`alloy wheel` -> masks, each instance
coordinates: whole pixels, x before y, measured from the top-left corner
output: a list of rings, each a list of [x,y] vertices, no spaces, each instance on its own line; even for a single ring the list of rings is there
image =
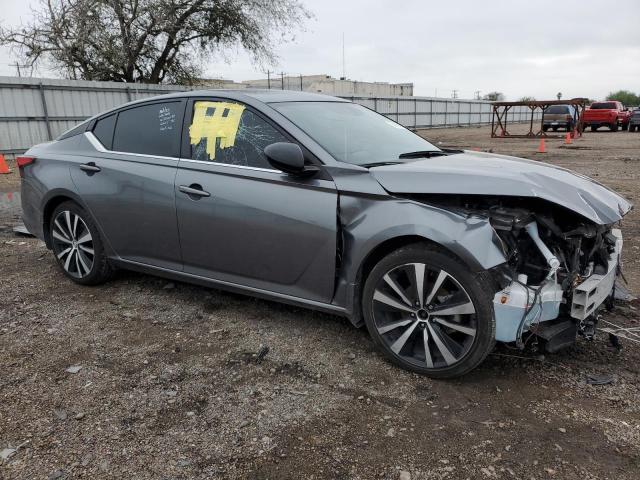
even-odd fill
[[[53,250],[56,257],[66,272],[70,275],[76,278],[82,278],[88,275],[92,271],[95,255],[92,236],[89,229],[86,224],[80,216],[68,210],[59,212],[53,221],[52,236]]]
[[[476,338],[477,330],[477,319],[475,307],[470,297],[458,281],[446,271],[432,267],[423,263],[410,263],[395,267],[389,271],[379,280],[373,295],[373,316],[375,327],[383,342],[392,352],[403,360],[422,368],[435,369],[451,367],[462,360],[469,352]]]

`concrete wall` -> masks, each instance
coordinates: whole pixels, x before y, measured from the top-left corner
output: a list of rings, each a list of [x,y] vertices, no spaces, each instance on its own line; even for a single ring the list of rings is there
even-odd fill
[[[11,155],[23,152],[32,146],[53,139],[82,121],[100,112],[133,100],[169,93],[203,88],[176,86],[133,84],[28,78],[0,77],[0,153]],[[372,109],[410,128],[423,128],[491,124],[491,102],[423,97],[363,95],[356,89],[352,95],[347,87],[338,95]],[[527,108],[512,109],[509,114],[509,122],[527,120]],[[310,85],[322,85],[322,79],[310,81]]]

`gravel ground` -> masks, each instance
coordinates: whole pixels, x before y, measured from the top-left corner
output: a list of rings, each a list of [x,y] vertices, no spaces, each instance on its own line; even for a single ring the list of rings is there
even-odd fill
[[[550,357],[499,347],[478,370],[456,381],[435,381],[394,368],[375,351],[366,333],[338,317],[124,271],[108,285],[91,288],[77,286],[63,277],[41,241],[15,236],[10,227],[19,220],[18,178],[15,173],[0,178],[0,478],[97,478],[404,479],[477,478],[636,479],[640,477],[639,345],[625,343],[619,354],[601,333],[592,343],[581,339],[575,348]],[[536,154],[537,141],[489,138],[488,127],[423,131],[425,137],[450,147],[476,148],[544,160],[588,174],[633,200],[640,195],[640,134],[593,132],[565,147],[560,140],[547,141],[548,154]],[[640,293],[640,219],[637,209],[625,219],[625,270],[631,291]],[[625,325],[638,325],[640,304],[633,302],[618,306],[606,319]],[[589,375],[611,375],[614,383],[595,387],[585,381]]]

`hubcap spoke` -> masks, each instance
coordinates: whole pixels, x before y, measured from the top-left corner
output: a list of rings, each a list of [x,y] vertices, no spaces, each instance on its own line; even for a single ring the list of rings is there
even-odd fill
[[[473,314],[475,313],[475,309],[472,302],[467,299],[466,301],[451,305],[441,305],[434,308],[431,312],[432,314],[440,316],[447,316],[456,315]]]
[[[72,249],[70,246],[62,251],[57,255],[57,258],[60,259],[69,253]]]
[[[83,245],[79,245],[79,249],[93,256],[94,254],[94,250],[91,248],[87,247]]]
[[[71,217],[70,219],[71,214],[68,210],[64,212],[65,223],[67,228],[67,232],[69,233],[69,237],[73,239],[74,237],[73,230],[71,222]]]
[[[400,352],[415,329],[419,322],[415,320],[412,325],[407,328],[403,333],[390,347],[393,352],[397,354]]]
[[[66,258],[64,265],[64,269],[67,271],[69,271],[71,260],[73,256],[73,253],[69,253]]]
[[[378,331],[380,334],[384,334],[399,327],[404,326],[410,323],[415,320],[409,319],[408,320],[404,320],[396,322],[386,325],[382,327],[378,327]]]
[[[71,237],[70,232],[65,231],[65,229],[59,222],[57,218],[54,222],[54,223],[57,228],[59,232],[64,238],[66,240],[70,242],[71,241]],[[55,233],[55,228],[54,231]]]
[[[73,243],[72,242],[71,240],[65,237],[55,229],[54,229],[52,233],[52,236],[56,239],[62,242],[69,244]]]
[[[449,328],[465,334],[467,335],[474,336],[476,335],[476,329],[471,327],[464,326],[456,323],[450,322],[444,319],[436,317],[434,321],[440,324]]]
[[[413,306],[411,302],[406,296],[399,285],[388,275],[390,274],[386,274],[383,278],[387,284],[391,287],[406,304],[410,307]]]
[[[443,283],[449,275],[443,270],[440,270],[439,274],[426,299],[426,304],[430,304]]]
[[[76,270],[79,276],[81,277],[85,274],[83,274],[79,260],[79,256],[77,248],[74,253],[75,260]]]
[[[396,309],[401,310],[407,312],[413,313],[414,311],[413,309],[391,298],[377,289],[374,294],[373,299],[379,302],[383,303]]]
[[[91,234],[88,232],[76,241],[78,242],[76,243],[81,244],[86,243],[92,240]]]
[[[422,307],[424,298],[424,282],[425,264],[416,263],[412,265],[414,265],[415,280],[415,285],[417,293],[417,298],[419,306]]]
[[[90,263],[88,260],[85,260],[84,255],[80,250],[76,250],[76,254],[79,261],[83,268],[85,273],[83,274],[88,274],[91,269],[92,268],[87,265]]]
[[[449,366],[456,363],[457,359],[449,349],[443,340],[440,336],[439,329],[434,327],[431,323],[427,323],[427,326],[436,346],[441,354],[446,365]]]
[[[77,236],[77,229],[79,217],[76,215],[74,215],[73,226],[72,234],[72,238],[76,238]]]
[[[429,338],[428,329],[426,328],[424,329],[423,330],[423,341],[425,353],[425,361],[428,368],[433,368],[433,361],[429,345]]]

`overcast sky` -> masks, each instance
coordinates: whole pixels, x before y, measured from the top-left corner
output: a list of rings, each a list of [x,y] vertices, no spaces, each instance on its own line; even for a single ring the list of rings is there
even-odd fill
[[[302,0],[317,17],[306,24],[306,31],[297,33],[295,42],[282,45],[277,50],[281,62],[270,69],[291,74],[327,74],[337,77],[342,76],[342,34],[345,38],[346,74],[348,78],[363,81],[414,82],[416,95],[449,97],[457,89],[461,98],[472,98],[475,91],[487,92],[497,90],[505,93],[509,100],[527,95],[542,99],[553,98],[560,90],[565,98],[583,96],[600,99],[613,90],[624,89],[640,92],[640,0],[530,0],[526,1],[504,0],[483,1],[463,0],[436,1],[402,0],[389,1],[341,0]],[[214,59],[206,67],[207,76],[232,79],[237,81],[265,77],[262,69],[252,63],[243,51],[230,52],[230,63]],[[1,20],[6,27],[29,19],[32,0],[0,0]],[[16,69],[8,64],[15,60],[6,49],[0,49],[0,75],[15,75]],[[45,69],[40,69],[40,76],[53,76]]]

